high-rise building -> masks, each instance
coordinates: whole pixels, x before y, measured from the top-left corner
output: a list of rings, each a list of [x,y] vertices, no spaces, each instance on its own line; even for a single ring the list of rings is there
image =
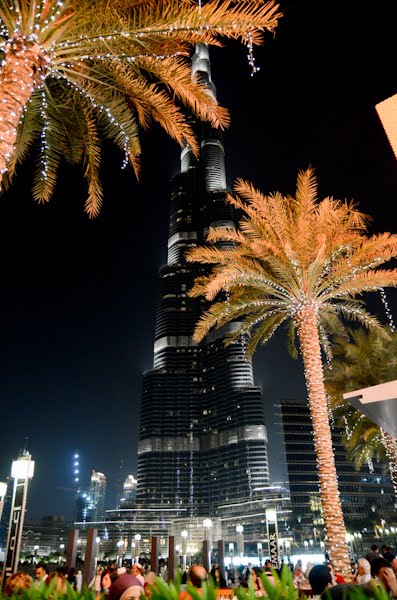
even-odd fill
[[[205,267],[185,261],[185,250],[204,242],[209,226],[235,228],[232,208],[226,203],[227,187],[223,144],[219,131],[206,124],[196,125],[199,130],[200,152],[197,158],[187,145],[181,152],[181,170],[172,181],[167,264],[160,269],[155,334],[153,368],[144,375],[138,452],[137,501],[139,505],[180,509],[180,514],[189,517],[217,514],[218,506],[262,497],[269,480],[266,431],[262,392],[254,383],[252,363],[245,355],[243,336],[225,348],[225,336],[238,325],[234,323],[212,333],[199,345],[192,340],[194,328],[206,304],[204,300],[188,298],[188,292],[196,278],[205,272]],[[209,93],[216,99],[216,89],[212,81],[208,48],[199,43],[192,58],[192,76],[205,82]]]
[[[294,529],[312,537],[314,528],[320,533],[323,528],[323,522],[319,488],[319,479],[313,437],[312,423],[308,404],[296,400],[282,399],[280,404],[285,446],[292,514],[291,523]],[[388,523],[396,521],[395,512],[395,504],[396,500],[389,477],[385,475],[384,465],[375,463],[357,472],[353,463],[347,459],[347,453],[342,441],[343,429],[333,426],[331,430],[341,503],[346,527],[349,532],[373,529],[374,524],[378,524],[385,519]]]
[[[100,472],[93,470],[91,475],[90,486],[89,494],[93,508],[91,521],[103,521],[105,514],[105,506],[106,484],[106,478],[104,474]]]
[[[123,493],[120,499],[120,507],[124,507],[136,502],[137,488],[137,481],[133,475],[128,475],[125,480],[123,486]]]

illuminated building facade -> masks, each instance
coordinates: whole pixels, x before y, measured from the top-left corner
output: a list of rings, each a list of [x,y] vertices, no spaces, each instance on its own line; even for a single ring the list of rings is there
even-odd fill
[[[94,470],[92,473],[90,483],[90,496],[93,507],[92,521],[103,521],[105,514],[105,507],[106,485],[106,478],[104,474],[100,472]]]
[[[294,529],[312,537],[314,528],[320,533],[323,525],[320,497],[318,472],[314,445],[312,424],[308,404],[293,400],[281,400],[280,407],[283,428],[289,483],[292,514],[291,523]],[[332,436],[341,502],[347,531],[361,530],[365,528],[373,529],[373,525],[384,519],[389,523],[396,522],[395,497],[389,477],[384,474],[384,464],[374,464],[359,471],[355,470],[354,464],[347,459],[347,453],[342,441],[343,429],[332,427]]]
[[[172,180],[167,264],[160,269],[157,305],[153,368],[144,374],[138,454],[137,502],[140,506],[175,507],[183,516],[217,515],[218,505],[261,497],[269,482],[266,431],[262,392],[254,383],[252,364],[245,356],[243,338],[225,347],[225,336],[236,324],[212,333],[198,346],[193,340],[193,332],[198,319],[206,305],[204,300],[188,298],[188,293],[196,277],[205,272],[202,266],[185,262],[186,249],[203,242],[209,226],[235,227],[232,210],[226,203],[227,187],[223,144],[219,131],[201,123],[199,136],[201,144],[199,157],[195,157],[187,145],[182,151],[180,172]],[[208,48],[198,44],[192,59],[192,76],[206,82],[208,93],[216,97],[216,90],[212,81]]]

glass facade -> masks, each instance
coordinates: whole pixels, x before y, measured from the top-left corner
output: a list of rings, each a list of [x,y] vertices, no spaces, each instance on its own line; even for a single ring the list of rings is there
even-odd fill
[[[323,523],[319,490],[319,483],[311,419],[308,404],[294,400],[281,400],[280,409],[282,419],[292,512],[292,524],[294,528],[308,534],[313,532],[313,527],[321,531]],[[332,427],[332,435],[341,502],[347,531],[360,530],[366,528],[371,529],[375,523],[380,523],[382,519],[395,521],[395,498],[390,479],[385,473],[385,465],[378,464],[356,471],[353,463],[347,459],[347,453],[342,442],[343,429]]]

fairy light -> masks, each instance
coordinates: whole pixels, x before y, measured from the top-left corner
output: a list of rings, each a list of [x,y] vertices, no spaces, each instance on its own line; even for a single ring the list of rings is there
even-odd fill
[[[130,139],[125,130],[123,126],[117,120],[113,115],[109,108],[100,104],[89,94],[82,88],[66,79],[65,78],[66,83],[83,97],[89,100],[92,106],[100,112],[105,114],[109,120],[111,124],[116,126],[119,130],[123,138],[124,142],[123,147],[124,153],[124,157],[121,168],[124,170],[129,163],[130,159],[130,151],[129,147]]]
[[[389,326],[392,333],[394,333],[396,330],[393,319],[391,311],[389,305],[387,301],[386,294],[384,288],[380,288],[380,293],[382,302],[385,308],[386,315],[389,322]]]
[[[248,50],[247,57],[249,66],[251,67],[251,76],[254,76],[260,69],[261,68],[256,66],[255,59],[253,51],[253,43],[252,36],[251,32],[247,32],[247,42],[246,42]]]
[[[392,481],[394,492],[397,499],[397,440],[387,432],[381,428],[380,430],[382,442],[384,446],[389,466],[390,477]]]
[[[48,151],[49,147],[47,137],[47,133],[49,126],[47,115],[47,107],[45,91],[42,89],[41,96],[40,112],[43,123],[43,127],[41,133],[41,148],[40,152],[41,156],[41,166],[40,177],[41,181],[47,181],[48,175]]]

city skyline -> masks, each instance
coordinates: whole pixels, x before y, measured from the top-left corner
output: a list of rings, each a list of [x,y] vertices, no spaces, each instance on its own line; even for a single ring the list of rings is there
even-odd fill
[[[7,412],[3,428],[0,481],[8,475],[10,465],[28,435],[28,447],[36,463],[36,473],[30,489],[28,516],[64,512],[71,503],[68,477],[70,456],[78,446],[90,472],[93,468],[110,476],[125,457],[129,472],[135,473],[142,373],[151,367],[158,269],[165,263],[168,228],[169,181],[178,170],[179,148],[156,131],[145,138],[142,182],[138,186],[131,173],[121,171],[119,157],[106,150],[104,211],[97,221],[89,221],[83,213],[80,173],[66,170],[58,192],[49,206],[32,206],[27,183],[22,182],[22,173],[28,180],[29,168],[24,169],[15,181],[15,188],[1,198],[2,292],[1,395]],[[216,49],[211,56],[220,103],[231,108],[231,127],[224,135],[229,186],[237,176],[246,178],[265,191],[293,192],[297,171],[312,164],[318,174],[320,194],[355,200],[374,217],[374,230],[396,231],[397,163],[375,110],[376,103],[397,91],[397,78],[393,81],[392,35],[373,33],[369,15],[357,14],[348,6],[342,20],[337,13],[320,14],[320,9],[309,2],[301,4],[290,2],[280,6],[286,13],[273,40],[268,38],[265,47],[255,50],[256,64],[262,68],[252,79],[243,49]],[[254,358],[255,381],[263,387],[268,426],[273,405],[283,397],[305,397],[302,366],[288,357],[283,336],[279,336]],[[270,455],[270,478],[278,479],[275,455]],[[395,292],[388,292],[393,310],[397,305]],[[366,37],[371,30],[371,44]]]

